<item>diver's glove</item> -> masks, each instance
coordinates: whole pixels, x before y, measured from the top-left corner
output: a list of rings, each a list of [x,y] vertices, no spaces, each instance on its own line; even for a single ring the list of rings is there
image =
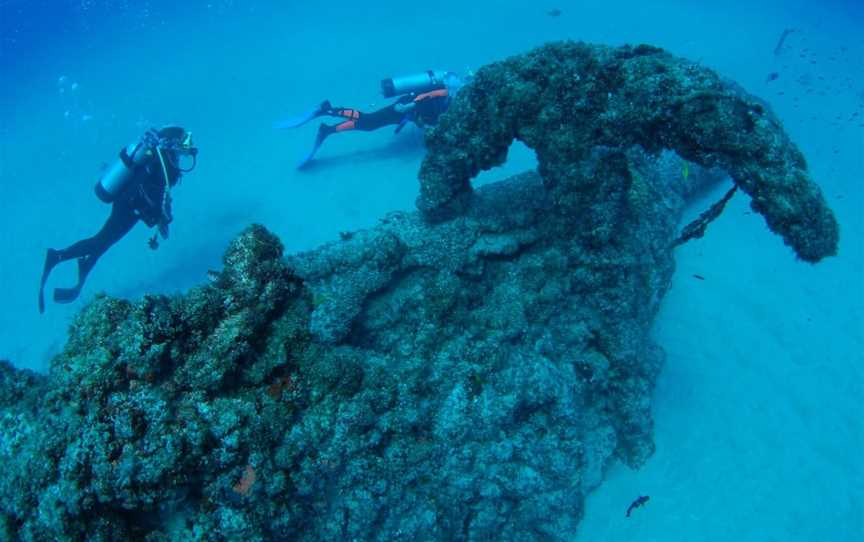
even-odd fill
[[[159,221],[155,225],[157,226],[158,234],[155,234],[148,239],[148,246],[151,250],[155,250],[159,248],[159,236],[164,240],[168,240],[170,235],[169,225],[172,220],[172,217],[163,215]]]
[[[148,241],[148,245],[150,249],[154,250],[158,249],[159,245],[158,237],[161,236],[162,240],[168,240],[170,234],[169,225],[173,218],[170,209],[170,198],[169,198],[167,207],[163,207],[163,214],[157,224],[158,235],[154,234]]]
[[[169,226],[171,219],[163,216],[161,220],[156,224],[157,226],[158,234],[154,234],[148,241],[148,246],[151,250],[155,250],[159,248],[159,237],[161,236],[162,240],[168,240],[170,231]]]

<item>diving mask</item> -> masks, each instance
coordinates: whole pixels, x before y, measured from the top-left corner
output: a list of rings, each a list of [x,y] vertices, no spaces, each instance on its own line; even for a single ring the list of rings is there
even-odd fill
[[[193,156],[197,155],[198,149],[194,145],[192,138],[192,132],[188,130],[180,143],[179,147],[178,152],[189,155]]]
[[[165,154],[172,165],[182,172],[189,172],[196,166],[198,150],[194,145],[192,137],[192,133],[179,126],[167,126],[157,131],[153,130],[158,141],[158,146]]]

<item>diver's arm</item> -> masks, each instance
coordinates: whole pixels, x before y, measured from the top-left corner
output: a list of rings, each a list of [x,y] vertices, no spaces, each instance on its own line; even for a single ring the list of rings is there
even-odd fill
[[[141,178],[138,182],[137,190],[137,194],[132,201],[132,205],[136,213],[148,227],[153,227],[162,221],[163,214],[162,203],[164,195],[164,181],[158,165],[148,167],[140,173]]]
[[[394,104],[394,110],[399,113],[406,113],[412,111],[416,106],[416,102],[412,101],[408,103],[398,103]]]

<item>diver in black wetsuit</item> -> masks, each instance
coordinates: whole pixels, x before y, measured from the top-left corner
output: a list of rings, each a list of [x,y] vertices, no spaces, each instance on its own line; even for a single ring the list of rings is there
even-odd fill
[[[56,303],[69,303],[77,298],[88,275],[100,257],[113,245],[127,234],[140,219],[149,227],[157,226],[162,239],[167,239],[172,216],[170,190],[178,183],[182,173],[191,171],[195,165],[198,150],[192,144],[191,133],[178,126],[168,126],[158,130],[150,130],[138,141],[121,150],[118,158],[96,185],[95,190],[98,197],[106,203],[112,203],[111,213],[102,228],[94,236],[77,242],[62,250],[48,249],[41,279],[38,304],[40,313],[44,312],[44,287],[51,272],[56,265],[67,260],[77,259],[78,269],[78,282],[73,288],[55,288],[53,298]],[[192,157],[191,167],[186,168],[181,167],[180,160],[184,157]],[[154,249],[158,247],[157,235],[149,240],[150,247]]]
[[[342,122],[332,125],[321,123],[312,150],[297,167],[302,168],[311,160],[326,138],[335,133],[354,130],[365,131],[373,131],[385,126],[396,125],[396,134],[410,121],[423,128],[437,124],[438,119],[447,109],[453,96],[464,83],[460,77],[451,72],[429,71],[410,76],[382,80],[382,91],[385,97],[399,97],[394,103],[373,112],[363,112],[352,108],[334,107],[326,100],[313,110],[297,119],[290,119],[277,125],[280,128],[292,128],[300,126],[313,119],[323,116],[342,117]]]

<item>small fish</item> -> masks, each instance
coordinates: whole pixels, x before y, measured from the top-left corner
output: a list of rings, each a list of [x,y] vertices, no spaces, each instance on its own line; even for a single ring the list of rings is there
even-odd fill
[[[766,82],[771,82],[778,79],[779,77],[779,73],[777,72],[771,72],[766,78]]]
[[[700,280],[704,281],[705,279],[705,277],[701,275],[697,274],[693,274],[692,276],[697,279]],[[647,501],[647,498],[646,499]]]
[[[630,517],[631,512],[636,508],[643,506],[649,499],[649,496],[640,496],[632,502],[629,506],[626,512],[626,517]]]
[[[685,182],[688,180],[690,172],[689,167],[689,163],[686,161],[682,161],[682,167],[681,171],[682,177]]]
[[[555,8],[548,11],[547,10],[547,15],[551,17],[558,17],[563,14],[562,10],[558,9],[559,8]]]

